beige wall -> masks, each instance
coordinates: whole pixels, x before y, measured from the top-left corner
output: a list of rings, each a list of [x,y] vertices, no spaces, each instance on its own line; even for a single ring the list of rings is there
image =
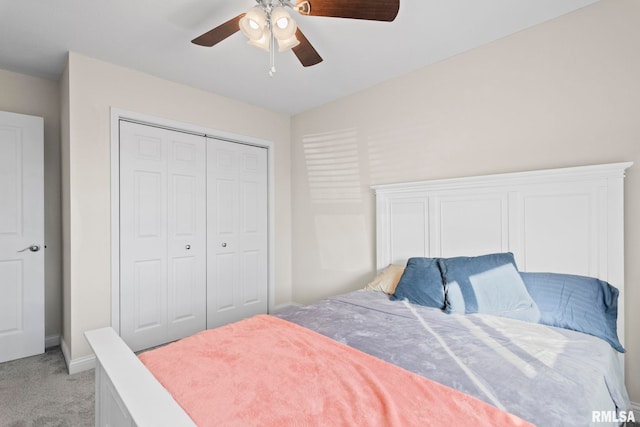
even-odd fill
[[[51,81],[6,71],[0,69],[0,110],[43,117],[44,121],[45,228],[45,239],[47,247],[45,253],[45,335],[53,337],[60,336],[62,332],[62,320],[60,307],[62,298],[61,237],[61,213],[60,194],[61,190],[60,173],[60,127],[59,94],[58,83]]]
[[[70,331],[65,330],[64,339],[69,348],[72,361],[92,354],[83,336],[85,330],[111,325],[111,287],[110,130],[110,106],[118,108],[231,133],[273,141],[275,148],[275,263],[276,305],[290,302],[290,142],[290,116],[271,112],[233,100],[76,54],[70,52],[67,69],[68,81],[69,130],[67,159],[68,163],[68,201],[63,204],[63,221],[70,226],[64,235],[68,240],[68,253],[64,254],[69,261],[64,281],[68,280],[69,306],[65,308],[65,321],[70,323]]]
[[[640,2],[636,0],[604,0],[589,7],[308,112],[292,117],[293,300],[304,304],[327,295],[361,287],[374,273],[374,206],[370,185],[396,182],[634,160],[635,165],[626,176],[625,238],[626,334],[627,384],[632,400],[640,403],[640,262],[640,157]],[[335,162],[321,166],[318,150]]]

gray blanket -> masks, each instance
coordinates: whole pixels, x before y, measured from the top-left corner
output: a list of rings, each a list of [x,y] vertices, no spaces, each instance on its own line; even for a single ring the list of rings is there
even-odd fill
[[[610,411],[630,409],[619,354],[601,339],[573,331],[510,319],[478,314],[469,315],[445,314],[439,310],[391,300],[380,292],[358,291],[326,299],[304,307],[288,309],[277,316],[301,325],[348,345],[443,384],[474,396],[542,427],[553,426],[603,426],[607,423],[593,423],[592,411]]]

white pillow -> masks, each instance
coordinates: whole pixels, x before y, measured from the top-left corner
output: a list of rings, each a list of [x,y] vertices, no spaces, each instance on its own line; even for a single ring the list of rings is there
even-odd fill
[[[396,287],[404,271],[404,267],[394,264],[390,264],[370,282],[365,286],[365,290],[383,292],[392,295],[395,291]]]

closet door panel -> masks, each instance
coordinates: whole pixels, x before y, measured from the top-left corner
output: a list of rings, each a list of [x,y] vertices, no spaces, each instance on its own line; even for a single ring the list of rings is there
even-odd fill
[[[267,161],[265,149],[243,146],[240,156],[240,173],[241,188],[240,195],[241,223],[239,229],[239,236],[242,249],[241,288],[243,292],[241,299],[243,307],[251,314],[256,314],[266,309],[267,295],[267,224],[267,172],[266,167]]]
[[[139,260],[134,263],[134,267],[133,298],[133,333],[153,333],[152,329],[162,328],[165,317],[163,309],[165,297],[159,284],[163,282],[163,270],[164,262],[160,259],[150,259],[146,260]]]
[[[268,300],[267,217],[267,149],[224,141],[210,139],[208,143],[208,172],[208,240],[207,327],[212,328],[253,315],[267,312]]]
[[[258,274],[261,270],[261,257],[259,251],[248,250],[243,253],[243,263],[242,270],[244,273],[242,291],[243,289],[242,302],[245,305],[260,303],[261,293],[264,282]]]
[[[124,340],[134,348],[141,349],[163,341],[166,336],[166,306],[167,302],[166,287],[167,255],[166,251],[167,239],[166,225],[167,217],[167,146],[164,131],[159,129],[142,127],[129,123],[121,123],[120,128],[120,230],[121,334]]]
[[[128,122],[120,123],[120,289],[121,335],[130,347],[137,350],[161,344],[204,329],[206,321],[206,223],[205,138],[192,135]]]
[[[234,287],[230,285],[236,282],[235,275],[237,268],[236,256],[231,253],[218,253],[215,259],[215,267],[208,273],[211,279],[209,283],[217,283],[221,286],[210,287],[208,292],[209,300],[208,313],[214,313],[236,309],[236,301]]]
[[[134,185],[132,197],[135,220],[134,229],[135,234],[141,244],[146,243],[152,244],[164,240],[162,225],[166,212],[163,212],[163,207],[165,203],[163,183],[165,174],[161,171],[143,171],[137,170],[133,172]]]
[[[202,137],[168,130],[168,174],[169,178],[168,201],[169,210],[168,225],[168,339],[175,340],[192,334],[206,328],[206,139]]]

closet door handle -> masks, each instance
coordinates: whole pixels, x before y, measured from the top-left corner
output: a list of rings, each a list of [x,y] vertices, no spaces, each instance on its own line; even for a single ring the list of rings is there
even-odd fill
[[[224,248],[227,247],[227,243],[222,243],[222,245],[220,245]]]
[[[187,244],[185,247],[186,250],[190,250],[191,249],[191,245]]]
[[[28,250],[32,252],[37,252],[40,250],[40,246],[36,244],[33,244],[28,247],[21,250],[17,251],[18,253],[27,251]]]

